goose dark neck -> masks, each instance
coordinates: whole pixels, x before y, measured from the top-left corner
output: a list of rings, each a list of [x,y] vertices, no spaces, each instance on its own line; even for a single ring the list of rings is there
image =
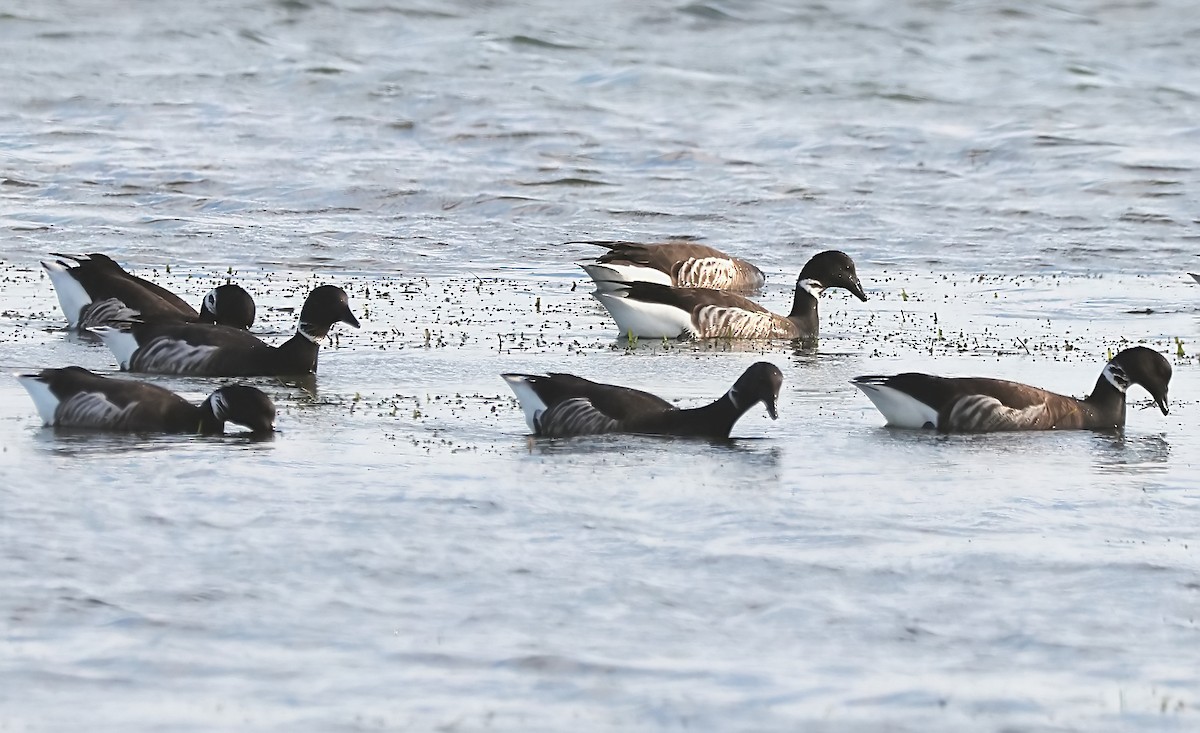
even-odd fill
[[[1124,425],[1126,416],[1126,394],[1111,382],[1106,372],[1098,378],[1092,393],[1083,402],[1090,410],[1094,416],[1101,419],[1105,424]]]
[[[816,337],[819,328],[818,305],[817,295],[820,291],[811,279],[809,280],[802,275],[797,282],[792,309],[788,317],[798,328],[802,337]]]
[[[276,350],[277,368],[281,374],[297,374],[312,373],[316,371],[319,348],[319,338],[306,328],[306,324],[302,323],[296,334],[279,346]],[[327,326],[323,331],[321,338],[329,331]]]
[[[203,402],[199,407],[195,408],[196,412],[197,433],[203,435],[209,435],[222,434],[224,431],[224,422],[216,417],[213,411],[212,404],[212,398],[210,397]]]
[[[738,419],[747,411],[748,407],[739,408],[728,393],[716,401],[703,407],[680,410],[672,410],[661,414],[658,425],[653,426],[653,432],[692,437],[727,438]]]

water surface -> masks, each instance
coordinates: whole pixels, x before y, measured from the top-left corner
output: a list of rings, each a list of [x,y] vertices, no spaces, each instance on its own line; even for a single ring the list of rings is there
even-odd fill
[[[1188,3],[621,3],[613,5],[289,1],[102,7],[80,2],[12,2],[0,17],[0,228],[0,369],[10,372],[73,364],[109,373],[115,365],[103,346],[61,332],[63,317],[37,262],[49,252],[102,251],[193,300],[230,275],[257,296],[264,339],[286,338],[304,294],[318,282],[345,286],[363,329],[338,328],[313,386],[255,379],[281,406],[274,439],[112,436],[45,430],[17,382],[0,380],[0,720],[11,730],[564,730],[1193,730],[1197,725],[1195,608],[1200,594],[1197,398],[1198,288],[1184,273],[1196,270],[1197,20]],[[646,239],[694,235],[761,263],[770,277],[760,302],[785,310],[798,269],[816,250],[839,247],[855,257],[871,301],[826,295],[821,345],[623,343],[573,264],[593,252],[562,241],[588,237]],[[1136,388],[1125,432],[951,437],[892,431],[847,380],[858,374],[913,369],[1006,377],[1082,396],[1110,352],[1136,342],[1168,353],[1176,369],[1166,418]],[[767,358],[786,374],[778,422],[752,410],[728,444],[635,437],[532,441],[499,372],[559,370],[648,389],[687,406],[717,398],[748,364]],[[198,401],[214,382],[174,377],[154,380]]]

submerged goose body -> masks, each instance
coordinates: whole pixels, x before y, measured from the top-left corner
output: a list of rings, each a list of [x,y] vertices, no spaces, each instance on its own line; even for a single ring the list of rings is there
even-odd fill
[[[81,428],[126,432],[154,432],[219,434],[224,432],[226,421],[241,425],[255,432],[273,431],[276,409],[270,398],[257,388],[244,385],[228,385],[215,390],[201,405],[194,405],[173,392],[148,383],[103,377],[80,367],[68,367],[57,369],[45,369],[38,373],[17,375],[18,380],[31,396],[46,426]]]
[[[592,244],[608,248],[607,252],[597,258],[595,262],[580,265],[600,288],[610,288],[612,283],[649,282],[678,287],[691,287],[733,291],[754,291],[760,289],[766,281],[761,270],[746,260],[728,255],[710,246],[686,241],[672,241],[654,244],[644,244],[631,242],[590,240],[572,243]]]
[[[778,368],[768,362],[758,362],[747,369],[728,392],[715,402],[699,408],[681,409],[650,393],[621,386],[597,383],[574,375],[553,373],[546,375],[508,374],[501,375],[517,395],[532,434],[547,437],[566,437],[611,433],[638,433],[726,439],[737,420],[755,404],[762,402],[773,419],[777,418],[777,397],[782,384],[782,375]]]
[[[1126,391],[1131,384],[1139,384],[1149,392],[1164,415],[1168,413],[1168,387],[1172,371],[1167,359],[1154,350],[1139,346],[1120,351],[1104,368],[1091,394],[1086,399],[1078,399],[1019,383],[992,378],[942,377],[919,373],[861,376],[851,382],[862,390],[886,419],[889,426],[918,429],[934,429],[944,433],[959,432],[973,433],[1024,430],[1075,429],[1112,429],[1124,427],[1126,417]]]
[[[621,334],[645,338],[816,339],[819,329],[818,298],[825,289],[837,287],[846,289],[864,302],[867,298],[850,257],[836,250],[818,253],[805,265],[798,278],[791,312],[785,317],[739,295],[704,288],[676,288],[654,283],[633,282],[620,285],[611,290],[599,289],[594,294],[616,321]]]
[[[144,319],[216,323],[244,329],[253,324],[256,306],[248,293],[238,285],[226,284],[212,290],[205,296],[199,312],[172,292],[149,281],[131,274],[106,255],[93,253],[72,255],[54,254],[57,259],[42,262],[54,288],[61,307],[71,329],[85,330],[123,317],[124,308],[133,309]]]
[[[316,372],[319,345],[336,322],[343,322],[357,328],[359,323],[350,310],[346,294],[340,287],[326,285],[315,288],[305,301],[296,334],[278,347],[272,346],[245,331],[219,325],[185,323],[128,321],[91,329],[116,356],[122,369],[135,372],[211,376],[296,375]]]

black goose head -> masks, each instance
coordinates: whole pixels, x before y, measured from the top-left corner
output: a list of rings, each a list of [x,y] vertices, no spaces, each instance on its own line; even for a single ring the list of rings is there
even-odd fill
[[[205,323],[215,323],[245,330],[253,324],[256,313],[256,307],[252,297],[239,285],[228,283],[212,290],[204,297],[198,320]]]
[[[339,287],[330,285],[323,285],[314,289],[306,300],[300,315],[300,329],[316,338],[323,338],[335,322],[342,322],[359,329],[360,325],[348,306],[348,297],[344,290]]]
[[[839,251],[832,250],[819,253],[811,258],[806,264],[799,275],[799,282],[809,281],[818,291],[836,287],[846,289],[862,301],[868,300],[856,272],[855,264],[849,256]]]
[[[235,384],[221,387],[212,393],[205,402],[219,426],[226,422],[232,422],[245,427],[256,433],[273,433],[276,414],[276,409],[270,397],[260,390],[251,386]]]
[[[1139,384],[1148,391],[1163,414],[1168,414],[1168,387],[1172,374],[1172,367],[1166,358],[1158,352],[1144,346],[1135,346],[1119,352],[1108,364],[1105,369],[1105,374],[1118,390],[1124,392],[1130,384]]]
[[[735,383],[728,394],[735,407],[744,410],[759,402],[763,402],[771,419],[777,419],[777,399],[782,385],[783,375],[777,367],[767,362],[757,362],[749,367]]]

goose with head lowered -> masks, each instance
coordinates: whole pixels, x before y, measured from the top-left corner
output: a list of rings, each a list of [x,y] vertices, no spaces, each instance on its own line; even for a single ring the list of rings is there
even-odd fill
[[[611,433],[635,433],[718,439],[727,439],[736,421],[755,404],[762,402],[773,419],[777,419],[777,401],[782,382],[781,370],[767,362],[758,362],[749,367],[726,394],[711,404],[699,408],[681,409],[650,393],[625,387],[598,383],[569,374],[551,373],[547,375],[508,374],[502,376],[516,395],[525,414],[528,426],[534,435],[546,437],[567,437]]]
[[[319,346],[336,322],[342,322],[358,328],[359,324],[350,309],[345,291],[331,284],[314,288],[305,301],[296,334],[278,347],[269,345],[245,331],[219,325],[187,323],[124,321],[91,329],[116,356],[123,370],[152,373],[211,376],[300,375],[316,372]]]
[[[245,329],[252,325],[255,317],[255,305],[250,295],[240,286],[230,283],[214,288],[205,297],[199,312],[172,292],[149,281],[131,274],[109,257],[101,253],[67,255],[54,253],[57,259],[41,262],[50,279],[70,329],[84,330],[121,317],[121,307],[133,309],[146,319],[214,323]]]
[[[149,383],[104,377],[76,366],[15,375],[33,399],[45,426],[128,432],[150,432],[222,434],[228,421],[240,425],[256,433],[268,433],[274,430],[276,409],[270,398],[259,389],[245,385],[227,385],[219,388],[199,405],[194,405],[173,392]]]
[[[919,373],[861,376],[851,380],[874,404],[885,417],[889,426],[918,429],[932,429],[945,433],[977,433],[1003,431],[1069,429],[1111,430],[1124,427],[1126,419],[1126,392],[1131,385],[1138,384],[1148,391],[1164,415],[1168,413],[1168,387],[1172,372],[1171,365],[1163,355],[1147,347],[1135,346],[1119,352],[1104,367],[1090,395],[1083,399],[1058,394],[1028,385],[994,378],[942,377]]]
[[[798,277],[792,310],[787,316],[777,314],[737,294],[702,288],[675,288],[655,283],[623,283],[611,290],[600,288],[593,294],[605,307],[615,320],[622,335],[651,338],[816,339],[819,330],[818,299],[825,289],[844,288],[863,301],[867,300],[852,259],[840,251],[826,251],[816,255],[807,262]]]
[[[580,240],[567,244],[590,244],[608,248],[607,252],[597,257],[594,263],[580,264],[600,289],[613,289],[614,283],[651,282],[673,287],[692,287],[731,291],[756,291],[764,285],[765,277],[761,270],[746,260],[731,256],[710,246],[688,241],[672,241],[650,244],[621,241],[595,240]]]

